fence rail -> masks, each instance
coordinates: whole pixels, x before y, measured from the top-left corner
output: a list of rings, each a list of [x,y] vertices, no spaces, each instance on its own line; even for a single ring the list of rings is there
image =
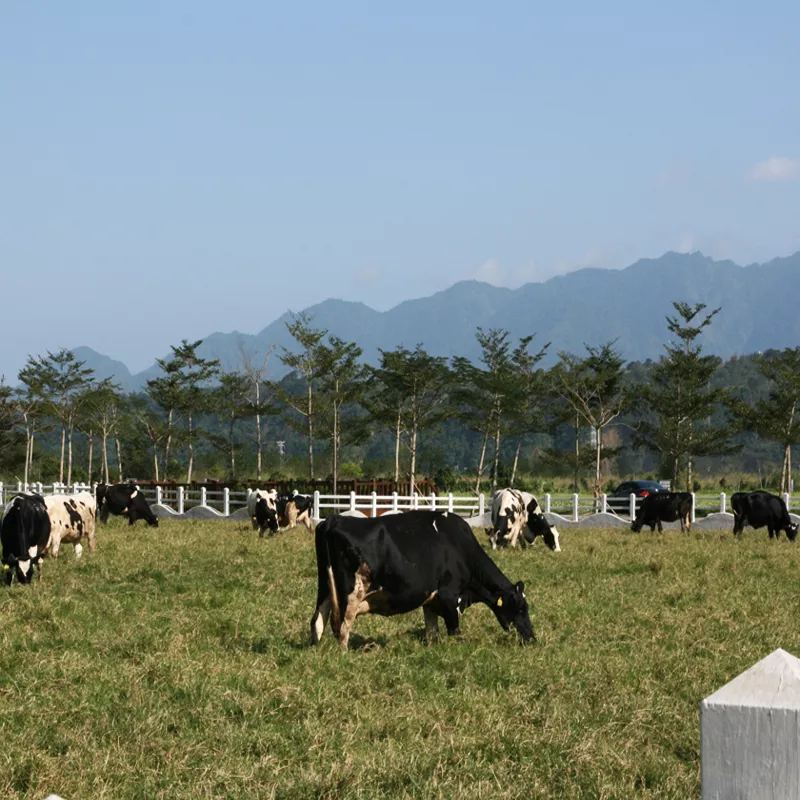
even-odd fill
[[[470,518],[479,517],[490,511],[491,495],[461,496],[439,493],[401,495],[396,492],[381,494],[374,492],[363,494],[351,491],[347,494],[322,494],[318,490],[313,492],[313,516],[318,519],[326,512],[360,512],[372,518],[384,513],[416,509],[428,509],[446,511]],[[193,508],[213,509],[222,517],[230,516],[246,506],[251,489],[244,491],[232,491],[227,488],[188,487],[169,485],[139,486],[148,501],[170,509],[175,514],[182,515]],[[605,494],[597,498],[589,495],[548,493],[538,498],[544,513],[560,516],[573,523],[598,513],[612,513],[625,520],[633,519],[642,500],[632,495],[626,498],[612,498]],[[4,506],[14,495],[28,491],[43,494],[73,494],[83,491],[94,492],[96,485],[77,483],[73,485],[32,483],[4,484],[0,481],[0,505]],[[729,512],[729,497],[723,492],[718,495],[694,495],[692,521],[712,513]],[[793,507],[791,494],[783,494],[783,498],[789,510]]]

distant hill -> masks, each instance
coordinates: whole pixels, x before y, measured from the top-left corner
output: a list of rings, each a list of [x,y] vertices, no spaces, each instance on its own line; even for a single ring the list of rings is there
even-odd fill
[[[583,352],[584,343],[597,344],[614,339],[627,361],[659,357],[667,337],[665,317],[674,312],[671,301],[704,302],[711,308],[723,308],[703,337],[704,350],[722,357],[800,344],[800,254],[742,267],[730,261],[714,261],[698,252],[689,254],[669,252],[657,259],[643,259],[622,270],[584,269],[540,283],[529,283],[514,291],[475,281],[464,281],[429,297],[405,301],[385,312],[378,312],[359,302],[331,299],[305,309],[316,326],[363,347],[365,360],[376,364],[379,349],[391,349],[401,344],[411,348],[421,341],[430,353],[443,356],[464,355],[476,361],[480,353],[475,337],[475,327],[508,329],[514,339],[535,332],[534,346],[552,342],[548,364],[554,361],[559,351]],[[229,369],[237,366],[239,341],[259,361],[271,343],[278,346],[270,365],[270,377],[279,377],[286,372],[278,357],[282,346],[293,349],[295,344],[286,328],[288,311],[257,334],[211,333],[198,350],[205,357],[219,358]],[[159,371],[156,366],[132,376],[124,365],[83,346],[74,351],[103,377],[112,373],[125,389],[139,388]]]

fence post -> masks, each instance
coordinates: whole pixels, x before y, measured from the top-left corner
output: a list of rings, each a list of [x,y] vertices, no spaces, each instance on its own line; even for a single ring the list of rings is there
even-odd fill
[[[207,491],[206,487],[201,487],[200,494],[200,506],[207,506]]]
[[[22,486],[22,482],[20,481],[18,481],[17,488],[17,493],[21,493],[23,491]]]
[[[351,490],[350,495],[350,511],[355,511],[356,509],[356,492]]]
[[[544,512],[547,513],[551,513],[551,494],[546,492],[545,497],[545,505]]]
[[[414,492],[413,496],[412,497],[412,508],[416,510],[417,509],[419,508],[419,496],[417,492]]]
[[[453,513],[454,509],[454,499],[453,494],[451,491],[448,495],[448,513]]]
[[[43,486],[42,482],[39,482],[38,485],[38,494],[42,495],[43,493]]]
[[[395,491],[393,491],[392,496],[392,511],[397,513],[398,509],[398,493]]]
[[[800,741],[797,735],[797,715],[800,704],[800,660],[781,649],[777,649],[701,702],[700,709],[701,756],[701,789],[703,798],[796,798],[800,795]]]
[[[726,509],[726,493],[721,491],[719,502],[719,509],[720,513],[725,513]]]
[[[230,515],[230,489],[226,486],[223,491],[223,513],[226,517]]]
[[[178,506],[177,513],[181,515],[184,513],[184,487],[179,485],[177,493],[177,498]]]
[[[481,517],[485,512],[485,496],[482,492],[479,496],[479,511],[478,513]]]
[[[377,493],[374,491],[372,491],[371,496],[371,516],[376,519],[377,516]]]
[[[634,520],[636,516],[636,497],[634,493],[629,494],[629,513],[631,520]]]
[[[784,493],[783,498],[787,508],[787,512],[790,508],[790,502],[791,498],[789,493]]]
[[[604,492],[602,495],[601,493],[601,513],[607,513],[607,496]]]
[[[579,522],[579,495],[575,492],[572,497],[572,512],[573,522]]]
[[[159,504],[163,504],[163,496],[162,487],[157,485],[156,490],[156,503]]]
[[[693,491],[691,494],[692,500],[691,521],[693,524],[696,520],[696,495]]]
[[[320,494],[319,490],[315,490],[313,494],[313,515],[314,519],[320,519]]]
[[[431,510],[436,510],[436,494],[433,492],[431,492],[430,496]]]

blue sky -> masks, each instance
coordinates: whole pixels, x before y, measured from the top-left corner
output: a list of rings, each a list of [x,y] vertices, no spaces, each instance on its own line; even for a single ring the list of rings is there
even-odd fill
[[[12,378],[29,353],[85,344],[141,370],[181,339],[236,329],[254,334],[283,312],[337,296],[383,309],[472,277],[511,287],[587,266],[617,267],[670,250],[695,250],[747,264],[800,250],[800,4],[796,2],[406,3],[133,2],[5,0],[0,7],[0,223],[2,373]]]

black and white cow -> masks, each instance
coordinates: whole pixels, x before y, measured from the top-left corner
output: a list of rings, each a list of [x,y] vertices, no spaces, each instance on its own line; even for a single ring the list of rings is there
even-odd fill
[[[105,524],[108,519],[109,514],[126,516],[130,525],[134,525],[139,519],[145,520],[150,527],[158,527],[159,523],[158,518],[151,509],[141,489],[133,483],[125,484],[106,485],[101,484],[96,487],[96,495],[99,520]]]
[[[315,542],[318,576],[317,604],[311,621],[311,644],[319,643],[329,616],[333,633],[343,648],[347,647],[353,624],[358,615],[368,613],[391,616],[422,608],[427,632],[432,635],[438,631],[438,618],[443,617],[449,634],[459,634],[460,616],[471,605],[481,601],[489,607],[505,630],[515,627],[524,642],[534,639],[523,582],[512,584],[481,547],[468,524],[458,516],[447,512],[413,510],[406,513],[370,518],[331,516],[316,527]]]
[[[276,508],[279,522],[282,527],[293,528],[299,523],[304,524],[309,530],[314,531],[313,510],[313,497],[302,495],[295,490],[290,494],[279,495],[276,501]]]
[[[542,537],[548,547],[555,552],[560,552],[559,535],[556,527],[549,524],[535,497],[529,493],[511,489],[503,489],[495,492],[492,498],[491,518],[493,526],[487,532],[493,549],[496,549],[498,542],[502,545],[507,544],[515,548],[518,539],[523,547],[527,543],[532,544],[538,536]]]
[[[31,583],[34,565],[39,569],[50,537],[51,525],[43,497],[37,494],[21,494],[14,497],[6,504],[0,525],[0,541],[2,545],[2,563],[5,583],[10,586],[15,575],[21,584]]]
[[[737,492],[732,495],[731,501],[734,517],[734,535],[741,539],[743,529],[747,524],[756,529],[767,526],[770,538],[780,538],[780,532],[785,531],[788,539],[793,542],[797,538],[798,530],[798,524],[792,523],[785,503],[782,498],[764,491],[757,491],[749,493]]]
[[[258,529],[260,538],[264,536],[265,529],[269,528],[271,535],[277,532],[279,528],[276,506],[277,490],[267,490],[257,489],[250,494],[247,499],[247,505],[248,513],[251,519],[253,529]]]
[[[51,531],[47,551],[50,557],[57,558],[62,543],[73,543],[76,558],[80,558],[83,550],[82,540],[87,541],[90,553],[95,551],[96,500],[93,494],[85,492],[70,495],[65,494],[45,495],[44,500],[51,525]]]
[[[691,493],[685,492],[660,492],[650,494],[642,500],[636,515],[631,524],[631,530],[638,533],[644,525],[649,525],[652,533],[657,525],[659,532],[663,532],[662,522],[673,522],[680,519],[681,531],[689,532],[691,528],[692,508],[693,501]]]

